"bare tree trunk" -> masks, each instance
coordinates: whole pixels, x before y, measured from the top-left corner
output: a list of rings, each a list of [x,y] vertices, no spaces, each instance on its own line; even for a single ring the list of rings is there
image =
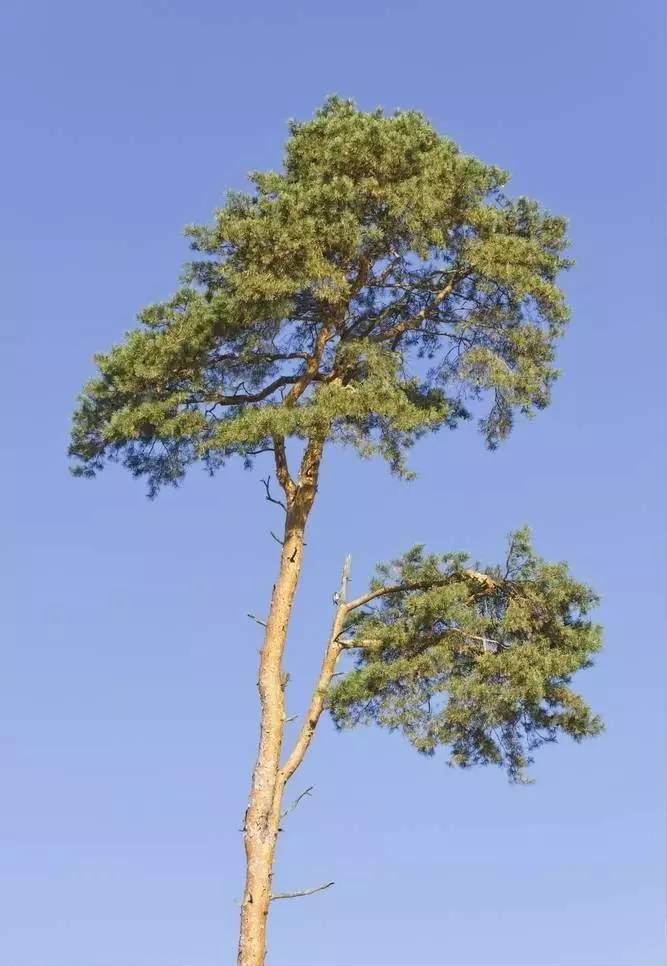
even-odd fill
[[[258,682],[261,710],[259,747],[252,778],[250,796],[244,824],[244,841],[246,857],[246,881],[242,904],[238,966],[264,966],[266,950],[266,927],[271,894],[272,871],[285,781],[281,773],[280,762],[284,725],[284,686],[282,661],[288,625],[302,565],[305,527],[315,497],[322,445],[311,440],[305,450],[297,485],[290,479],[284,460],[284,451],[278,440],[276,451],[278,476],[287,500],[287,513],[278,576],[274,586],[261,655]]]

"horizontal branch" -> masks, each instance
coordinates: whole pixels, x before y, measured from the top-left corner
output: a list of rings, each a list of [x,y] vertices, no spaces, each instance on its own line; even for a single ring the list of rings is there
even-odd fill
[[[330,382],[332,377],[332,373],[321,373],[317,371],[317,362],[303,373],[290,375],[281,375],[254,393],[241,392],[219,395],[214,393],[210,393],[186,399],[185,403],[198,405],[211,404],[212,409],[218,406],[235,406],[262,402],[279,390],[287,386],[291,387],[286,399],[292,402],[299,397],[310,382]]]
[[[266,353],[262,352],[257,352],[246,355],[237,353],[222,353],[208,359],[208,365],[216,365],[220,363],[227,363],[235,367],[243,367],[253,365],[260,363],[273,363],[283,361],[302,360],[306,361],[309,357],[308,353],[304,352]]]
[[[256,393],[249,393],[226,395],[211,397],[208,401],[215,402],[219,405],[224,406],[258,402],[262,401],[283,386],[292,385],[298,382],[301,376],[288,376],[284,375],[277,378]]]
[[[334,885],[333,881],[309,889],[293,892],[271,894],[271,901],[279,899],[287,899],[307,896],[327,889]]]
[[[430,640],[428,647],[445,640],[448,634],[458,634],[462,636],[467,640],[481,643],[485,650],[488,643],[497,647],[506,648],[512,646],[506,642],[488,637],[472,634],[460,627],[448,627],[441,633]],[[369,648],[375,647],[383,642],[378,639],[353,639],[341,640],[339,637],[338,642],[344,649],[349,650]]]
[[[245,457],[254,457],[265,453],[274,452],[273,446],[266,446],[268,447],[263,447],[256,450],[244,450],[242,455]]]

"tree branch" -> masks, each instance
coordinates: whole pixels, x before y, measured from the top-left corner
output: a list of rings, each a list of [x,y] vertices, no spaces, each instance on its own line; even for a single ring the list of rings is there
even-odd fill
[[[494,645],[500,648],[508,648],[512,645],[506,642],[488,637],[471,634],[463,628],[457,627],[448,627],[443,631],[430,639],[427,646],[429,647],[439,643],[447,638],[448,634],[458,634],[462,636],[467,640],[481,643],[483,651],[487,651],[487,645]],[[347,640],[338,640],[344,649],[349,650],[369,648],[376,646],[381,642],[377,639],[356,639],[352,638]]]
[[[269,475],[266,479],[262,479],[261,481],[265,488],[266,492],[266,500],[275,504],[281,507],[287,514],[287,508],[285,504],[280,500],[276,499],[271,496],[270,489],[270,481],[271,477]]]
[[[295,486],[290,474],[287,459],[284,436],[273,435],[273,445],[277,479],[288,501],[293,497]]]
[[[323,351],[328,341],[335,333],[335,326],[324,324],[318,332],[312,354],[307,360],[305,370],[297,379],[292,379],[293,384],[284,401],[284,405],[289,406],[294,405],[312,381],[316,378]]]
[[[310,786],[302,792],[294,801],[290,806],[281,813],[280,818],[282,819],[284,818],[296,809],[304,797],[310,796],[314,786]]]
[[[336,884],[332,881],[316,887],[299,891],[287,893],[277,893],[271,895],[271,901],[279,899],[287,899],[301,897],[310,895],[327,889]]]
[[[302,376],[290,376],[284,375],[277,378],[256,393],[235,393],[231,395],[215,396],[205,401],[215,402],[220,405],[237,405],[247,403],[252,403],[261,401],[283,386],[289,385],[293,386],[299,382]]]
[[[266,627],[266,621],[262,620],[255,615],[251,613],[247,613],[246,617],[248,617],[255,622],[264,627]]]
[[[257,456],[269,452],[274,452],[273,447],[265,447],[255,450],[245,450],[242,455],[245,456]]]
[[[330,636],[323,659],[319,675],[303,725],[290,754],[282,767],[279,776],[282,788],[301,764],[309,747],[324,707],[327,692],[335,671],[336,664],[344,646],[338,639],[343,627],[347,611],[346,603],[347,589],[350,577],[351,558],[348,554],[344,563],[338,595],[338,602]]]
[[[374,336],[376,340],[383,341],[397,338],[404,334],[406,331],[417,328],[453,291],[456,285],[462,280],[460,276],[455,275],[448,283],[435,293],[432,300],[429,305],[425,306],[414,316],[401,322]]]
[[[261,363],[271,363],[285,361],[300,360],[305,361],[309,358],[308,354],[304,352],[268,353],[259,352],[246,355],[235,353],[222,353],[213,357],[208,360],[208,365],[216,365],[223,362],[230,364],[228,368],[235,367],[241,368]]]
[[[478,582],[490,591],[498,588],[502,585],[486,574],[472,570],[465,570],[448,575],[439,580],[425,580],[381,587],[357,598],[346,604],[346,614],[365,605],[378,597],[404,592],[426,589],[445,585],[458,579],[465,578]]]

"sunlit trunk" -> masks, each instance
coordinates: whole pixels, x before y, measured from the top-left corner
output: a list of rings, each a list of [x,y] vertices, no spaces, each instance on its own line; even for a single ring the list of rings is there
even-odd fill
[[[298,486],[289,502],[278,574],[271,599],[260,662],[258,684],[261,708],[259,747],[253,773],[249,801],[244,823],[244,839],[246,858],[246,881],[242,904],[238,966],[263,966],[265,961],[267,920],[272,890],[272,874],[285,780],[280,771],[282,743],[284,727],[284,686],[282,662],[288,626],[303,560],[305,526],[315,497],[321,449],[304,461]]]

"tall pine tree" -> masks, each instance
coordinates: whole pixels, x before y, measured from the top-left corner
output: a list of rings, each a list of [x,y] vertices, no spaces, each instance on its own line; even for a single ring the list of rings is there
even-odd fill
[[[260,735],[244,826],[247,865],[238,956],[239,966],[261,966],[265,959],[267,915],[272,898],[271,879],[285,786],[303,760],[325,706],[341,728],[369,721],[403,732],[416,748],[428,755],[444,744],[454,765],[496,764],[521,781],[534,749],[564,732],[578,740],[599,731],[601,723],[569,685],[574,671],[587,666],[600,644],[600,629],[587,617],[596,597],[560,564],[548,564],[535,555],[526,530],[514,533],[502,565],[482,568],[460,554],[428,555],[418,546],[379,570],[367,594],[349,600],[347,561],[320,673],[297,740],[284,754],[286,676],[281,662],[303,559],[305,530],[317,493],[323,451],[330,443],[352,446],[363,456],[380,455],[396,475],[410,476],[406,455],[419,436],[457,427],[475,411],[485,443],[493,449],[510,433],[516,414],[530,415],[548,404],[555,376],[554,349],[569,316],[556,278],[568,265],[565,221],[530,200],[506,196],[507,173],[462,153],[417,111],[361,113],[351,101],[331,97],[307,123],[291,123],[282,172],[253,172],[249,194],[231,194],[210,225],[187,228],[195,254],[174,297],[145,309],[122,343],[96,358],[98,375],[85,386],[75,414],[70,451],[77,475],[92,476],[111,460],[146,478],[152,496],[165,484],[178,484],[192,463],[201,462],[213,474],[231,458],[272,460],[280,493],[266,481],[266,495],[284,506],[285,522],[277,574],[266,622],[259,672]],[[350,670],[332,684],[338,660],[348,650],[355,656]]]

